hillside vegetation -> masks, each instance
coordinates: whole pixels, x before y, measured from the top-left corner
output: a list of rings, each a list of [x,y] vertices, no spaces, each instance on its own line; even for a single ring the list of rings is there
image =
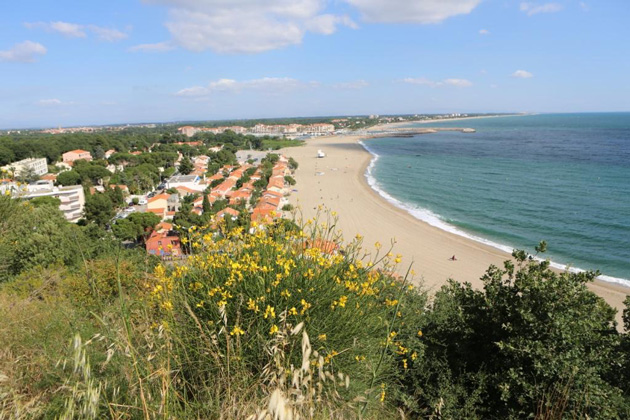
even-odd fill
[[[113,239],[102,238],[98,249],[84,249],[89,228],[56,229],[54,220],[44,227],[54,233],[57,247],[74,246],[73,251],[53,253],[53,246],[44,242],[46,257],[33,257],[16,266],[23,252],[20,241],[44,240],[25,227],[20,236],[8,236],[9,230],[26,222],[15,216],[0,224],[0,265],[6,269],[0,289],[0,418],[230,419],[365,418],[501,419],[622,418],[630,417],[630,357],[628,335],[616,331],[613,309],[585,287],[595,273],[558,274],[521,252],[514,252],[517,263],[487,269],[483,291],[452,281],[430,298],[400,259],[378,244],[367,246],[360,237],[342,242],[333,215],[324,214],[318,219],[295,223],[281,220],[251,234],[239,228],[229,230],[224,226],[190,228],[184,240],[194,253],[181,263],[166,263],[133,251],[122,251]],[[0,201],[0,213],[16,203]]]

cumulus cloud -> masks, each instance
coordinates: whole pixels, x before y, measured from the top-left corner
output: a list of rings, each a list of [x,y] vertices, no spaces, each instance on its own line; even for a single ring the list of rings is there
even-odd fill
[[[37,57],[46,54],[47,50],[42,44],[31,41],[25,41],[14,45],[11,49],[0,51],[0,61],[27,62],[35,62]]]
[[[432,87],[452,86],[457,87],[469,87],[473,85],[473,83],[466,79],[451,78],[445,79],[441,81],[435,81],[422,77],[420,78],[406,78],[402,80],[405,83],[419,85],[424,85]]]
[[[236,1],[216,0],[198,1],[194,0],[143,0],[147,3],[170,5],[169,16],[166,24],[175,44],[190,50],[200,52],[208,49],[221,53],[257,53],[299,44],[307,32],[329,35],[337,31],[340,25],[356,29],[357,25],[349,17],[323,13],[326,6],[326,0],[240,0]]]
[[[307,32],[330,36],[343,26],[355,29],[359,26],[347,15],[325,13],[329,0],[143,0],[145,3],[163,5],[169,7],[169,16],[165,24],[173,39],[173,44],[193,51],[200,52],[208,49],[221,53],[258,53],[301,43]],[[453,16],[470,13],[483,0],[340,0],[355,9],[366,22],[435,24]]]
[[[141,44],[133,46],[128,49],[129,52],[165,52],[175,49],[171,42],[158,42],[160,43],[155,43]]]
[[[489,35],[490,33],[490,31],[485,29],[481,29],[480,31],[479,29],[479,34],[482,35]]]
[[[69,38],[87,38],[87,31],[91,32],[101,40],[110,42],[114,42],[122,40],[128,37],[128,34],[117,29],[104,27],[96,25],[87,25],[58,21],[54,22],[41,22],[25,23],[24,26],[29,29],[42,29],[48,32],[55,32]]]
[[[357,80],[355,81],[344,82],[333,84],[332,87],[336,89],[350,89],[355,90],[364,88],[370,85],[369,84],[368,82],[364,80]]]
[[[24,26],[29,29],[42,29],[46,30],[50,32],[56,32],[70,38],[85,38],[87,35],[83,29],[82,25],[59,21],[47,23],[43,22],[25,23]]]
[[[432,24],[439,23],[453,16],[470,13],[477,5],[481,3],[481,0],[370,0],[344,0],[348,3],[357,8],[363,18],[367,21],[371,22],[394,23],[409,23]]]
[[[512,77],[525,79],[534,77],[534,76],[531,72],[524,70],[516,70],[512,75]]]
[[[323,14],[315,17],[305,22],[306,29],[312,32],[326,35],[330,35],[337,31],[337,25],[343,25],[354,29],[358,29],[358,25],[353,20],[346,16],[338,16],[330,14]]]
[[[205,86],[196,86],[180,90],[176,94],[177,96],[190,97],[195,97],[208,96],[215,92],[239,92],[247,90],[251,90],[270,91],[276,93],[292,90],[307,85],[300,81],[292,78],[287,78],[266,77],[262,78],[242,81],[238,81],[233,79],[221,79],[211,82]]]
[[[529,2],[522,2],[520,5],[520,10],[530,16],[541,13],[551,13],[561,11],[564,7],[558,3],[550,3],[540,4]]]

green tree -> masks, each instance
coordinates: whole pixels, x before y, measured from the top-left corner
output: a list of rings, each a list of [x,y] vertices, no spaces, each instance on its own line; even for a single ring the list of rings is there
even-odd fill
[[[56,263],[71,265],[75,263],[80,256],[78,246],[82,241],[76,227],[67,222],[58,208],[48,205],[36,207],[27,202],[8,201],[1,197],[0,202],[0,216],[6,210],[13,209],[11,215],[0,223],[0,267],[0,281],[5,280],[10,276],[16,275],[23,271],[36,266],[46,266]]]
[[[66,171],[59,174],[56,181],[58,185],[66,186],[77,185],[81,183],[81,176],[77,171],[71,170],[70,171]]]
[[[99,193],[91,195],[87,195],[86,200],[84,214],[85,218],[89,221],[91,221],[101,226],[103,226],[108,223],[114,216],[114,207],[108,195]]]
[[[113,187],[115,188],[109,188],[106,192],[107,195],[110,199],[114,207],[120,207],[124,205],[125,203],[124,196],[123,192],[121,188],[117,186]]]
[[[190,174],[193,171],[194,167],[192,163],[189,158],[185,156],[180,162],[179,167],[178,169],[181,174],[186,175]]]
[[[203,213],[206,214],[206,213],[210,213],[211,209],[212,208],[208,198],[208,194],[204,194],[202,204]]]
[[[57,198],[50,196],[44,196],[40,197],[36,197],[30,200],[30,204],[34,206],[35,207],[47,206],[51,206],[55,208],[57,208],[61,205],[61,200]]]
[[[629,400],[624,402],[621,391],[610,379],[614,369],[612,361],[619,360],[619,338],[614,321],[615,311],[586,287],[597,273],[556,273],[550,270],[548,261],[536,262],[521,251],[514,252],[519,267],[508,261],[503,269],[491,266],[482,278],[484,290],[476,290],[470,285],[451,281],[437,293],[431,310],[427,312],[425,325],[419,327],[423,333],[414,346],[424,349],[424,357],[412,367],[405,380],[406,392],[414,397],[417,414],[432,410],[439,404],[442,416],[446,418],[527,418],[548,413],[554,407],[563,406],[566,413],[576,413],[581,418],[626,418]],[[543,251],[544,244],[537,248]]]
[[[129,240],[138,241],[141,239],[145,239],[152,229],[154,229],[156,225],[160,223],[161,219],[160,217],[152,213],[133,213],[125,219],[118,220],[112,227],[115,236],[122,240]]]

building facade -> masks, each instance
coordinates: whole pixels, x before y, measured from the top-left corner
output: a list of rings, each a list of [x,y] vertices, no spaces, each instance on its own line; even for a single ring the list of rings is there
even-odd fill
[[[30,158],[15,162],[0,168],[5,171],[13,173],[14,176],[20,176],[30,171],[34,173],[39,176],[46,174],[48,171],[47,160],[44,158]]]

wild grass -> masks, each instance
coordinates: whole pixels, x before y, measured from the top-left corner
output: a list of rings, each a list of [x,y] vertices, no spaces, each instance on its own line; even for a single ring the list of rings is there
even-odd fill
[[[302,226],[284,222],[247,232],[238,229],[222,233],[192,229],[187,239],[195,253],[180,265],[160,265],[147,274],[146,267],[117,260],[86,262],[85,270],[73,272],[63,267],[32,270],[0,289],[0,342],[4,343],[0,365],[0,418],[115,418],[294,419],[399,417],[389,404],[395,394],[401,360],[412,364],[412,349],[403,343],[418,332],[413,323],[424,303],[424,296],[390,273],[396,271],[396,257],[381,250],[370,256],[363,251],[360,237],[344,243],[335,228],[335,219],[329,215],[320,220],[305,221]],[[335,244],[335,252],[321,244]]]

